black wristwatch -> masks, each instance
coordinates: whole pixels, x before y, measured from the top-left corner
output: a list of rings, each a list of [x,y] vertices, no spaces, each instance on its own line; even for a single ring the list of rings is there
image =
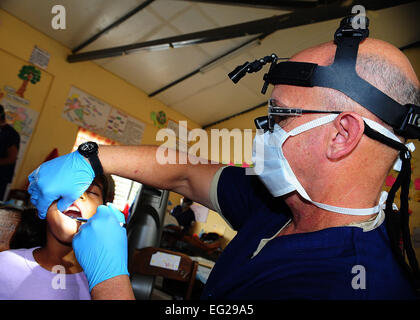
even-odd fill
[[[98,147],[97,143],[90,141],[89,141],[79,145],[78,150],[80,154],[88,159],[95,173],[95,177],[101,176],[103,173],[103,169],[100,161],[98,155]]]

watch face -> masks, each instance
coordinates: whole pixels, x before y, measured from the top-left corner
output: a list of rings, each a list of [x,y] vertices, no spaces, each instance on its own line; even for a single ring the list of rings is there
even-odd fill
[[[88,153],[94,150],[96,146],[94,143],[90,142],[87,142],[80,145],[80,151],[85,152],[83,153]]]

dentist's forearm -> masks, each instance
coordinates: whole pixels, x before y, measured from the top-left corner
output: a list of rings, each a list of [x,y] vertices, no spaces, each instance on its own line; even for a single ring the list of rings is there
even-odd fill
[[[175,189],[185,182],[186,177],[184,165],[170,164],[172,165],[162,165],[157,162],[156,157],[157,146],[100,146],[99,151],[99,157],[105,173],[114,174],[137,181],[147,185],[162,189],[171,190]]]
[[[192,164],[188,162],[185,164],[177,162],[177,164],[161,164],[157,161],[156,156],[158,150],[158,146],[99,146],[99,157],[105,173],[113,174],[134,180],[153,187],[173,191],[179,193],[207,206],[211,206],[208,196],[211,182],[214,174],[221,165],[217,164]],[[177,159],[179,159],[179,154],[177,151]]]
[[[98,284],[93,288],[91,292],[91,296],[92,300],[133,300],[135,299],[134,295],[128,275],[120,275],[122,276],[117,276],[106,280]]]

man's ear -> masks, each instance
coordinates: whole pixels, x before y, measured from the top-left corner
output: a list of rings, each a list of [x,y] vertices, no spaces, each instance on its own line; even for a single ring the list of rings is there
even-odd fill
[[[352,152],[356,147],[360,140],[363,134],[364,130],[364,122],[362,118],[359,114],[352,112],[343,112],[337,116],[333,123],[334,127],[331,132],[331,134],[328,145],[327,153],[327,157],[332,160],[338,160],[346,156]]]

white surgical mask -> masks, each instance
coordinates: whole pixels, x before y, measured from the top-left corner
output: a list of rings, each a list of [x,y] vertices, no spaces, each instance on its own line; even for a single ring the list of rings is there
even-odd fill
[[[253,163],[258,167],[263,161],[263,171],[257,173],[262,181],[273,196],[277,197],[296,191],[306,200],[318,207],[325,210],[350,215],[368,215],[376,213],[385,208],[385,204],[387,196],[386,191],[382,192],[378,205],[371,208],[348,208],[338,207],[317,202],[312,200],[298,180],[283,153],[282,147],[285,141],[291,136],[295,136],[309,130],[333,121],[338,115],[332,114],[306,123],[287,132],[276,124],[272,133],[268,131],[263,134],[258,134],[255,136],[253,148]],[[366,123],[373,129],[390,138],[396,141],[401,142],[393,133],[377,123],[369,119],[363,118]],[[257,144],[263,144],[264,148],[258,147]],[[264,150],[264,152],[256,152],[260,150]]]

